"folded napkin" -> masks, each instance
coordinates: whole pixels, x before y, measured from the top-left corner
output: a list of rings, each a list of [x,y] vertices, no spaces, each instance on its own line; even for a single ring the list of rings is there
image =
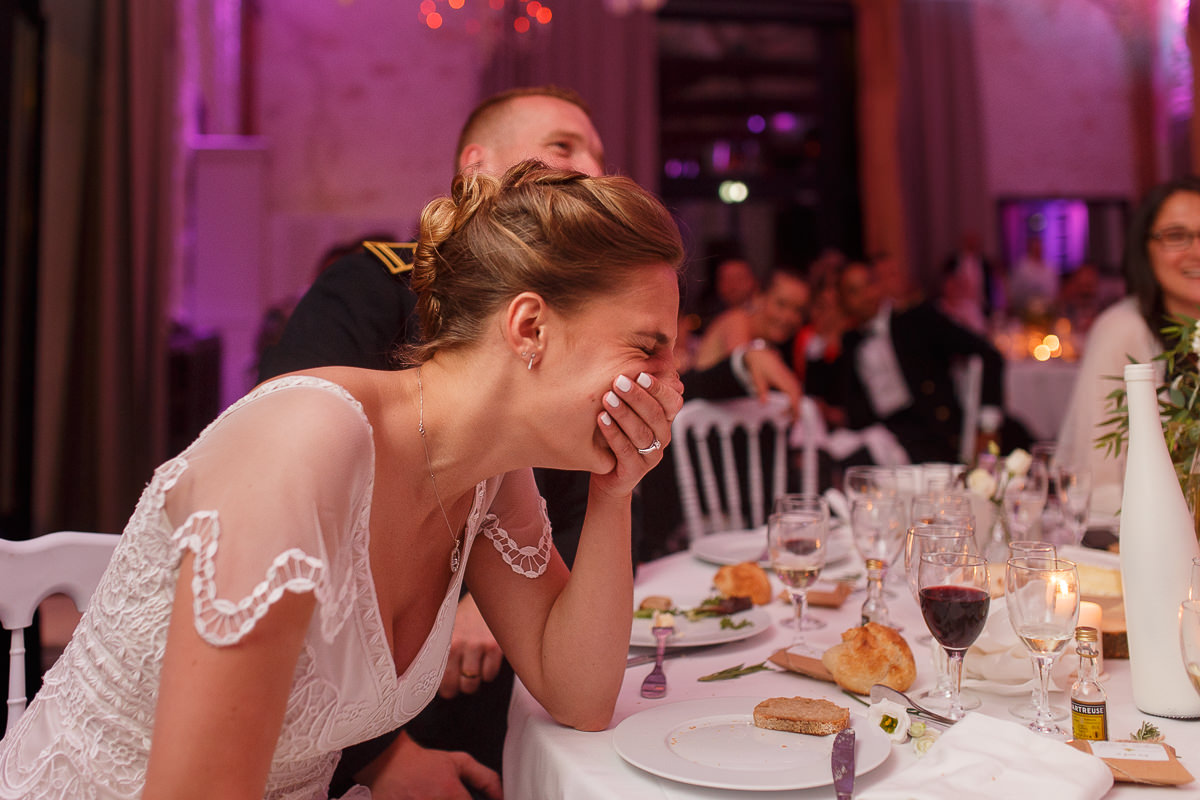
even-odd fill
[[[1012,627],[1004,598],[1000,597],[991,600],[988,620],[983,631],[965,655],[963,670],[963,686],[976,688],[998,694],[1015,696],[1032,692],[1037,687],[1037,679],[1030,652],[1017,636]],[[1071,686],[1071,673],[1077,666],[1077,658],[1071,653],[1073,649],[1069,644],[1051,672],[1050,692],[1064,691]]]
[[[990,798],[998,799],[1053,797],[1057,800],[1093,800],[1106,794],[1114,782],[1107,765],[1099,758],[1080,752],[1062,742],[1034,733],[1021,724],[971,712],[960,722],[946,730],[918,762],[858,795],[861,800],[952,800]]]

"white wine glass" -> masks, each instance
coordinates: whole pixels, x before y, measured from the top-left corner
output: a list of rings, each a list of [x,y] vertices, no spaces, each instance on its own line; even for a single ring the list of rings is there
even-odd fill
[[[918,576],[921,556],[927,553],[978,554],[976,542],[970,525],[963,522],[926,523],[918,520],[906,533],[904,549],[904,568],[911,594],[919,606],[920,602]],[[938,713],[943,713],[949,709],[953,694],[948,671],[948,658],[944,649],[939,645],[931,650],[936,674],[936,681],[934,686],[916,695],[916,699],[921,700],[926,707]],[[958,699],[965,711],[981,706],[981,698],[972,692],[960,690]],[[917,640],[925,646],[933,641],[931,635],[927,634]],[[970,515],[965,515],[965,521],[971,520]]]
[[[990,602],[987,560],[978,554],[935,553],[922,554],[918,568],[918,582],[921,612],[930,632],[946,651],[949,663],[948,670],[951,694],[947,717],[956,720],[962,719],[965,714],[960,697],[962,665],[965,652],[981,633],[986,623]]]
[[[1017,540],[1009,542],[1008,546],[1009,558],[1047,558],[1052,559],[1057,556],[1056,547],[1053,543],[1031,540]],[[1035,682],[1029,697],[1026,701],[1008,706],[1010,713],[1017,718],[1027,721],[1032,721],[1037,717],[1039,710],[1039,690]],[[1058,707],[1051,706],[1050,712],[1055,721],[1061,721],[1066,719],[1068,715],[1066,710]]]
[[[829,509],[819,497],[811,496],[806,500],[793,495],[787,503],[778,502],[768,521],[768,554],[774,571],[786,588],[793,603],[793,647],[805,646],[803,633],[808,589],[818,578],[825,562],[828,537]]]
[[[861,610],[861,623],[875,622],[898,630],[902,629],[892,620],[884,595],[884,585],[889,567],[899,554],[904,544],[907,516],[902,499],[890,497],[875,498],[861,498],[854,500],[851,506],[851,530],[855,547],[864,562],[868,575],[867,596]]]
[[[1200,694],[1200,599],[1192,599],[1182,602],[1180,608],[1180,634],[1181,652],[1183,657],[1185,668],[1193,686]]]
[[[1003,499],[1003,508],[1009,528],[1011,539],[1030,540],[1039,529],[1048,494],[1048,476],[1044,462],[1033,461],[1025,475],[1013,477],[1006,486]]]
[[[1083,539],[1090,507],[1092,492],[1092,476],[1088,467],[1059,464],[1056,468],[1056,479],[1055,483],[1061,511],[1068,534],[1067,544],[1079,545]]]
[[[1075,563],[1061,559],[1033,556],[1010,559],[1006,567],[1005,588],[1006,605],[1013,629],[1029,651],[1037,672],[1039,688],[1037,715],[1028,727],[1035,732],[1063,738],[1068,734],[1056,724],[1049,705],[1049,684],[1051,667],[1073,637],[1078,620],[1080,598],[1077,569]]]

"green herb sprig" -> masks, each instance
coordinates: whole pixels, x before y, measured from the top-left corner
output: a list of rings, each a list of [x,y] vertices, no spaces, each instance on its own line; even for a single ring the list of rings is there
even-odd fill
[[[762,671],[772,671],[765,661],[758,664],[747,666],[741,664],[698,678],[699,681],[704,682],[735,679],[747,675]]]
[[[1160,730],[1152,723],[1144,720],[1139,729],[1131,734],[1131,739],[1135,741],[1156,741],[1162,737]]]

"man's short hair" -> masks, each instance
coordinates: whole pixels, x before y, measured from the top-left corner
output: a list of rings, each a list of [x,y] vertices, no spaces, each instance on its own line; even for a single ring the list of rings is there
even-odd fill
[[[591,109],[578,93],[573,90],[552,85],[542,85],[530,87],[517,87],[494,94],[480,102],[471,113],[462,127],[455,151],[455,159],[456,165],[464,150],[477,137],[479,132],[493,123],[509,102],[521,97],[542,96],[563,100],[579,107],[591,119]]]

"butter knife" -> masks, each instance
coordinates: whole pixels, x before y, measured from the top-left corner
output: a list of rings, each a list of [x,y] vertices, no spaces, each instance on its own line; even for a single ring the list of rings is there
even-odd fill
[[[629,656],[626,665],[627,669],[634,666],[655,662],[656,658],[656,654],[653,652],[646,654]],[[688,652],[689,648],[676,648],[664,650],[663,658],[667,659],[682,655]],[[702,648],[691,648],[692,652]]]
[[[853,728],[847,727],[838,733],[833,743],[831,757],[833,781],[838,800],[851,800],[855,777],[855,732]]]

